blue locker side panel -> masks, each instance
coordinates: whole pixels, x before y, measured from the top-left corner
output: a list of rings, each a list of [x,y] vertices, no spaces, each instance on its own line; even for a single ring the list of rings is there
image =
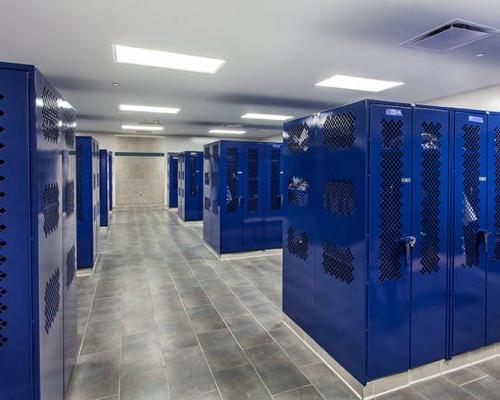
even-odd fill
[[[366,231],[367,173],[368,148],[366,102],[362,102],[323,113],[318,117],[317,140],[316,190],[320,193],[319,201],[314,210],[316,223],[318,248],[315,261],[314,304],[314,316],[315,338],[317,342],[359,381],[364,382],[366,378],[366,293],[367,271]]]
[[[87,136],[76,136],[76,196],[77,218],[77,264],[78,268],[91,268],[94,264],[94,202],[93,198],[94,182],[94,178],[92,168],[93,159],[92,158],[92,138]]]
[[[210,234],[212,239],[213,247],[216,251],[220,253],[222,244],[221,219],[222,208],[224,203],[223,191],[222,186],[223,184],[220,167],[221,157],[221,142],[212,143],[210,151],[211,155],[210,164],[210,173],[209,177],[210,181],[210,191],[211,195],[210,202],[211,210],[210,214],[211,228]]]
[[[411,156],[412,112],[411,108],[392,105],[371,104],[370,109],[370,130],[371,148],[370,219],[368,324],[368,380],[374,379],[407,370],[410,362],[410,261],[405,255],[405,247],[401,239],[411,234]]]
[[[113,209],[113,156],[112,152],[109,152],[108,163],[108,177],[109,181],[108,185],[109,191],[109,210],[112,211]]]
[[[448,203],[449,137],[450,115],[449,110],[417,107],[413,110],[413,163],[412,192],[413,236],[417,239],[413,252],[412,268],[411,317],[411,356],[410,367],[415,367],[445,358],[447,342],[447,316],[448,216]]]
[[[282,248],[282,203],[283,199],[282,190],[282,167],[281,144],[275,143],[266,143],[265,146],[263,190],[264,218],[264,234],[263,243],[265,249]]]
[[[35,81],[36,85],[36,97],[41,100],[42,107],[37,113],[37,146],[36,169],[32,178],[36,180],[36,196],[38,228],[38,310],[38,322],[40,377],[34,381],[40,384],[40,399],[62,399],[63,395],[63,299],[62,278],[63,274],[62,257],[62,197],[63,193],[62,176],[62,160],[60,139],[58,103],[62,100],[60,96],[37,70]]]
[[[93,201],[93,260],[95,264],[98,254],[98,241],[100,225],[100,184],[99,161],[99,146],[98,142],[94,139],[92,139],[92,163],[93,185],[92,197]]]
[[[241,178],[245,177],[243,189],[242,220],[242,235],[243,251],[264,250],[264,209],[263,193],[264,179],[264,171],[265,143],[247,142],[243,148],[242,161],[246,167],[244,171],[237,171]]]
[[[284,201],[283,242],[283,311],[296,323],[311,336],[315,337],[313,328],[314,318],[314,287],[315,239],[316,219],[312,217],[317,206],[315,202],[315,194],[318,189],[315,180],[315,155],[316,115],[285,123],[283,128],[284,142],[283,151],[285,196]]]
[[[185,219],[184,212],[184,205],[185,207],[184,198],[184,184],[185,186],[184,177],[184,171],[185,153],[179,153],[178,164],[178,216],[183,220]]]
[[[76,164],[75,157],[75,137],[76,117],[75,110],[65,107],[62,111],[62,133],[63,138],[62,142],[63,146],[63,197],[62,218],[63,234],[62,270],[63,302],[64,336],[64,380],[65,390],[67,389],[73,368],[76,362],[77,354],[77,304],[76,269],[76,218],[75,195]]]
[[[37,339],[33,335],[31,320],[34,316],[32,309],[38,310],[38,287],[35,283],[38,275],[37,267],[31,275],[31,266],[38,262],[37,252],[37,243],[30,244],[30,225],[31,219],[30,210],[35,209],[36,196],[32,198],[30,192],[30,114],[34,112],[35,99],[29,95],[28,79],[32,76],[32,72],[10,69],[0,64],[0,192],[5,195],[0,198],[0,371],[1,381],[0,400],[33,399],[35,390],[32,373],[38,368],[34,363],[38,364],[38,358],[32,355],[32,343]],[[37,138],[31,137],[33,141]]]
[[[184,184],[183,191],[185,204],[183,206],[185,221],[199,221],[203,219],[203,152],[185,152],[183,168],[184,166]]]
[[[491,232],[491,238],[489,241],[488,256],[487,297],[487,343],[491,344],[500,341],[500,303],[499,299],[500,287],[500,114],[496,113],[489,116],[488,131],[488,165],[489,169],[488,174],[488,227]]]
[[[478,348],[485,345],[486,313],[486,262],[485,241],[487,205],[486,201],[487,193],[487,118],[486,114],[463,111],[456,111],[454,123],[455,175],[454,189],[453,254],[453,328],[452,351],[454,355]]]
[[[99,196],[100,226],[105,227],[109,226],[109,215],[108,194],[109,190],[108,183],[108,151],[102,148],[99,152]]]
[[[211,145],[208,144],[204,146],[203,169],[203,236],[203,240],[213,248],[217,248],[217,243],[213,242],[211,234],[212,224],[213,223],[211,213],[211,200],[212,196],[211,192],[212,188],[210,183],[211,165]]]
[[[168,153],[168,207],[172,208],[176,208],[178,205],[177,200],[178,202],[178,153]]]

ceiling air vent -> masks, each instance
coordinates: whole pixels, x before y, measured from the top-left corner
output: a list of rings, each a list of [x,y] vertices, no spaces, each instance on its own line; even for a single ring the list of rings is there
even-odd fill
[[[448,23],[418,36],[401,44],[402,46],[437,52],[447,52],[486,38],[500,31],[494,28],[465,21],[459,19],[455,19]]]

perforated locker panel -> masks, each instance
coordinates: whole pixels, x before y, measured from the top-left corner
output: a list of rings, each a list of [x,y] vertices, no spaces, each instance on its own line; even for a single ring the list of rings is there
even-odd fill
[[[95,175],[94,162],[94,157],[95,145],[91,136],[76,136],[76,198],[77,220],[77,264],[78,268],[89,268],[93,267],[95,260],[95,252],[94,248],[96,244],[95,238],[96,230],[95,226],[97,222],[94,216],[96,197],[94,186]]]
[[[242,213],[242,222],[243,236],[242,241],[244,250],[247,251],[261,250],[265,248],[264,239],[264,214],[265,200],[263,195],[265,175],[265,144],[259,143],[248,142],[244,148],[242,160],[246,165],[244,177]]]
[[[104,149],[99,149],[99,198],[100,220],[100,227],[107,227],[109,224],[109,195],[108,164],[108,151]]]
[[[316,183],[317,201],[313,206],[317,236],[316,257],[314,267],[314,324],[316,335],[315,340],[360,381],[366,380],[366,298],[364,294],[366,283],[365,203],[367,199],[365,176],[367,169],[368,150],[367,146],[368,140],[366,125],[367,118],[366,103],[362,102],[322,113],[318,116],[317,135],[317,150]],[[303,203],[310,203],[309,194],[305,196],[307,184],[297,179],[289,184],[289,196],[297,196],[290,189],[297,187],[299,191],[293,207],[304,207]]]
[[[178,188],[178,153],[168,153],[168,165],[167,163],[168,170],[168,206],[171,208],[176,208],[178,205],[177,200],[178,192],[177,194]]]
[[[316,166],[315,158],[316,144],[316,116],[290,121],[284,124],[283,161],[284,181],[287,186],[283,204],[283,311],[303,329],[314,338],[314,266],[316,258],[315,250],[315,220],[313,216],[317,207],[316,200],[316,178],[314,173]],[[299,197],[308,199],[302,202],[296,201]]]
[[[263,166],[264,170],[263,179],[263,187],[262,192],[264,212],[263,218],[264,222],[264,234],[263,245],[266,249],[282,247],[282,202],[283,197],[282,193],[283,183],[282,155],[281,151],[282,145],[277,143],[266,143],[264,146],[264,153]]]
[[[428,107],[416,107],[413,111],[413,145],[412,208],[412,229],[417,243],[412,251],[411,336],[411,357],[410,366],[415,367],[445,358],[447,345],[447,283],[448,219],[449,137],[450,111],[443,109],[436,109]]]
[[[410,318],[410,260],[405,257],[405,248],[401,238],[411,235],[411,158],[412,108],[389,105],[370,105],[370,125],[369,129],[371,140],[370,164],[371,176],[371,200],[370,209],[375,211],[371,213],[370,224],[370,243],[369,274],[370,296],[368,314],[368,379],[373,379],[409,369],[410,358],[409,350]]]
[[[210,145],[205,145],[203,153],[204,154],[203,161],[203,200],[204,204],[203,211],[203,238],[206,243],[213,247],[216,244],[213,244],[211,239],[212,221],[211,205],[212,193],[211,195],[212,188],[210,184],[211,164],[211,150]]]
[[[184,177],[184,163],[185,153],[179,153],[178,162],[178,216],[184,220],[185,216],[184,214],[185,210],[184,194],[184,184],[185,186]]]
[[[112,212],[113,208],[113,156],[112,152],[109,152],[108,161],[108,170],[109,190],[109,208]]]
[[[203,165],[204,157],[203,152],[183,152],[182,155],[182,169],[179,169],[180,184],[179,187],[180,192],[179,200],[184,202],[182,205],[178,204],[179,212],[179,216],[185,221],[198,221],[203,220]]]
[[[487,343],[490,344],[500,341],[500,303],[498,300],[498,293],[500,293],[500,114],[493,113],[489,115],[488,128],[488,228],[490,232],[490,237],[488,250],[487,295],[487,324],[486,329]]]
[[[98,255],[98,243],[100,224],[100,177],[99,154],[99,144],[93,137],[92,144],[92,171],[95,178],[95,185],[92,193],[94,214],[93,229],[93,248],[94,264],[96,260]]]
[[[454,118],[454,161],[455,167],[454,200],[453,267],[453,304],[452,349],[454,355],[485,345],[486,305],[486,253],[484,247],[485,243],[483,233],[487,227],[486,215],[487,177],[487,114],[457,111]]]

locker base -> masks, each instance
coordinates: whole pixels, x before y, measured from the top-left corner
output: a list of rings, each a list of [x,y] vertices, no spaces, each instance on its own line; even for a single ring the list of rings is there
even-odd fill
[[[406,387],[417,382],[429,379],[482,362],[486,360],[500,356],[500,343],[495,344],[453,357],[451,360],[441,360],[397,374],[389,376],[369,382],[364,385],[358,381],[293,321],[287,315],[283,314],[283,322],[294,333],[325,362],[325,363],[353,392],[357,396],[361,399],[366,400],[375,398],[380,395]]]
[[[252,251],[244,252],[230,253],[220,254],[208,244],[204,243],[205,247],[220,260],[224,261],[229,260],[248,258],[263,257],[267,256],[280,255],[282,254],[282,248]]]
[[[203,224],[203,220],[199,221],[185,221],[180,218],[178,218],[179,222],[184,226],[189,227],[198,226],[202,226]]]

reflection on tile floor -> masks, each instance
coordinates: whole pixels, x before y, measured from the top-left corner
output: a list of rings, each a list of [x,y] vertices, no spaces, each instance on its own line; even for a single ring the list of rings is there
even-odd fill
[[[78,276],[79,335],[83,343],[67,398],[71,400],[121,399],[126,400],[231,400],[248,399],[302,400],[311,399],[353,400],[357,398],[281,321],[281,256],[273,256],[220,262],[203,246],[201,225],[188,227],[178,222],[175,213],[164,210],[133,209],[125,211],[115,211],[109,233],[101,234],[100,249],[101,253],[93,276]],[[493,360],[380,397],[385,400],[500,400],[500,358]]]

